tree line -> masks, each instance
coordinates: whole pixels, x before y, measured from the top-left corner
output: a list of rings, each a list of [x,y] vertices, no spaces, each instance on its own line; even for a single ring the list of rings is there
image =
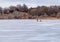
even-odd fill
[[[15,11],[23,12],[27,12],[28,11],[28,7],[24,4],[23,6],[19,5],[15,6],[11,6],[7,8],[4,8],[0,7],[0,14],[4,14],[2,13],[6,14],[13,13]]]
[[[57,5],[53,6],[42,6],[32,7],[28,8],[28,6],[24,4],[22,5],[11,6],[7,8],[4,8],[0,7],[0,18],[1,16],[3,20],[4,15],[5,17],[9,18],[13,18],[14,20],[14,18],[19,19],[23,18],[21,19],[26,18],[30,19],[37,18],[37,16],[40,17],[55,17],[60,18],[60,6],[55,6]],[[8,15],[11,14],[10,16]],[[7,16],[8,16],[9,17],[7,17]],[[13,17],[11,17],[11,16],[12,16]]]

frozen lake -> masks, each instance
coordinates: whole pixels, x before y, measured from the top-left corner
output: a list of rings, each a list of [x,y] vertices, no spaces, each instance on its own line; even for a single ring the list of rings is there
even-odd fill
[[[42,20],[42,22],[39,21],[38,23],[36,20],[0,20],[0,42],[60,42],[60,20]]]

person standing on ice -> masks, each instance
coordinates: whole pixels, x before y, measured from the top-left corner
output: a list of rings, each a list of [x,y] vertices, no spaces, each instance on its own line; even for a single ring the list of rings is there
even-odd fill
[[[40,21],[41,23],[41,20]]]

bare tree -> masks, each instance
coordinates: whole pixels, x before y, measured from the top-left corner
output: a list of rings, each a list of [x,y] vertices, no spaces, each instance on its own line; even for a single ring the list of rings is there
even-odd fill
[[[2,14],[2,7],[0,7],[0,14]]]
[[[3,12],[4,10],[4,14],[9,14],[9,9],[8,8],[4,8]]]
[[[21,5],[17,5],[16,7],[17,9],[16,10],[20,12],[24,11],[23,10]]]
[[[23,10],[23,12],[28,12],[28,8],[27,5],[23,4],[23,8],[22,6]]]
[[[10,13],[14,12],[16,9],[16,7],[14,6],[10,6],[9,9]]]

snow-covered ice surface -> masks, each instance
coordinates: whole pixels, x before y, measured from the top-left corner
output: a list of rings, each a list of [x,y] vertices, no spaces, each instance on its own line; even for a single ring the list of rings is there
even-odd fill
[[[42,20],[42,22],[39,21],[38,23],[36,20],[0,20],[0,42],[60,42],[60,20]]]

